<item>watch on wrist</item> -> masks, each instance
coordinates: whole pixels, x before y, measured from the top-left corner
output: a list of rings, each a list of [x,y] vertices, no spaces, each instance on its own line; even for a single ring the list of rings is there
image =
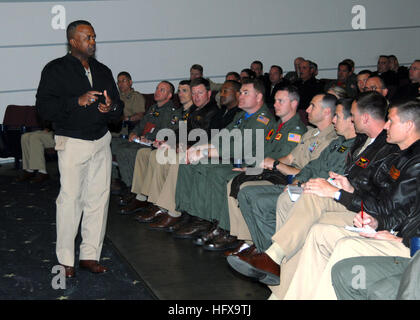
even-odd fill
[[[341,189],[337,191],[334,193],[334,200],[339,201],[341,197]]]
[[[273,171],[277,171],[277,165],[281,162],[279,160],[275,160],[273,164]]]

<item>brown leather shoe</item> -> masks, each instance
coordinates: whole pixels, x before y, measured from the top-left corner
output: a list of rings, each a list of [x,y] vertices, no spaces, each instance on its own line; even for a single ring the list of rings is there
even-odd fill
[[[135,219],[137,222],[142,223],[148,223],[153,221],[158,217],[166,213],[165,211],[162,211],[158,206],[157,209],[146,212],[148,213],[138,215]]]
[[[169,226],[167,230],[169,232],[175,232],[182,228],[183,227],[188,223],[189,223],[192,217],[188,214],[189,213],[183,212],[180,219],[173,225]]]
[[[36,184],[41,183],[50,179],[50,178],[49,174],[46,174],[38,172],[31,180],[30,178],[30,182],[32,185],[32,183]]]
[[[179,221],[181,220],[181,216],[179,217],[174,217],[170,216],[167,212],[164,212],[159,218],[157,222],[154,222],[149,225],[149,228],[154,230],[158,230],[167,231],[169,227],[175,224]]]
[[[247,249],[251,246],[244,242],[246,241],[240,240],[238,246],[232,249],[233,250],[228,250],[223,253],[225,257],[235,254],[237,254],[242,251]]]
[[[93,273],[105,273],[109,270],[107,268],[99,264],[98,261],[92,260],[80,260],[79,262],[79,266],[81,269],[85,269]]]
[[[196,219],[189,223],[188,223],[175,232],[173,234],[174,237],[184,239],[197,237],[196,236],[201,233],[208,232],[212,227],[212,223],[206,220],[197,218]]]
[[[121,206],[126,206],[132,201],[134,200],[137,195],[137,194],[130,192],[124,195],[119,198],[118,203]]]
[[[152,205],[152,204],[146,201],[141,201],[134,198],[128,205],[124,207],[119,210],[119,213],[123,215],[130,214],[137,212]]]
[[[29,172],[25,170],[23,170],[22,174],[14,180],[17,182],[21,182],[29,180],[34,177],[35,177],[36,173],[34,172]]]
[[[230,235],[229,231],[223,230],[218,236],[212,239],[203,245],[203,249],[210,251],[224,251],[237,247],[238,244],[238,240],[236,236],[234,236]]]
[[[75,276],[75,271],[74,267],[68,266],[61,264],[60,265],[64,267],[65,271],[65,277],[68,278],[74,278]]]
[[[252,255],[231,255],[226,258],[230,266],[238,272],[245,276],[258,279],[261,282],[267,285],[271,285],[275,286],[280,284],[280,266],[271,259],[265,252]]]

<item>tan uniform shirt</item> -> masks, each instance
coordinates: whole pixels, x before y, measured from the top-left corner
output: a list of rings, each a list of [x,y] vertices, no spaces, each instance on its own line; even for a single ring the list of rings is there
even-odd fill
[[[120,98],[124,103],[125,104],[123,113],[125,117],[129,117],[137,113],[141,112],[145,112],[145,103],[146,101],[142,94],[132,89],[130,92],[126,93],[120,93]]]

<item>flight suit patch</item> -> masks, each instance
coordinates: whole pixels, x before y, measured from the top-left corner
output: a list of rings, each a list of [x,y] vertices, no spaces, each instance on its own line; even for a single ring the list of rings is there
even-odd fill
[[[265,139],[268,140],[270,140],[272,136],[274,133],[274,129],[271,129],[267,135]]]
[[[257,117],[257,121],[266,125],[269,123],[270,119],[262,115],[260,115]]]
[[[155,113],[154,111],[152,115],[155,117],[159,117],[160,113],[157,111],[155,111]]]
[[[177,116],[174,116],[171,121],[171,125],[172,123],[173,125],[177,123],[179,119]]]
[[[289,133],[288,136],[288,141],[298,143],[301,141],[301,135],[299,134],[293,133]]]
[[[348,148],[348,147],[341,145],[343,146],[339,146],[341,147],[337,150],[337,152],[342,153],[344,153]]]
[[[399,178],[400,174],[400,170],[396,169],[394,165],[391,168],[389,173],[392,179],[397,180]]]
[[[278,133],[275,138],[275,140],[279,141],[281,139],[282,135],[281,133]]]
[[[316,142],[312,143],[309,147],[309,152],[311,153],[317,148],[318,144]]]
[[[371,160],[369,160],[366,158],[361,157],[356,163],[356,165],[360,167],[365,168],[367,167],[370,161]]]

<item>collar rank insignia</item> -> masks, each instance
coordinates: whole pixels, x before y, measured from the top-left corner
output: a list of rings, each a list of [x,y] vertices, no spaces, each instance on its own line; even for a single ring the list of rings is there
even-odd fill
[[[156,112],[153,112],[153,116],[155,117],[159,117],[160,113],[158,111],[154,111]]]
[[[274,133],[274,129],[271,129],[267,135],[265,139],[268,140],[270,140],[272,136]]]
[[[264,115],[260,115],[257,117],[257,121],[262,123],[266,125],[269,123],[270,119],[264,116]]]
[[[371,160],[366,159],[368,158],[361,157],[356,163],[356,165],[360,167],[365,168],[367,167],[370,161]]]
[[[349,148],[343,145],[341,146],[339,147],[341,148],[338,148],[337,152],[342,153],[343,153]]]
[[[396,169],[397,168],[393,165],[391,168],[389,173],[391,177],[393,180],[397,180],[399,178],[400,174],[400,170]]]

